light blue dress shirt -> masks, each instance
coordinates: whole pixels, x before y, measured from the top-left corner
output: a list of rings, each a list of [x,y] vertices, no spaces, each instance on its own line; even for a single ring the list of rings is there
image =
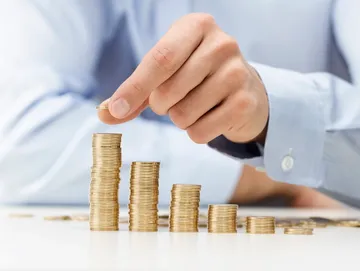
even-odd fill
[[[206,12],[212,14],[222,29],[236,38],[243,53],[259,72],[267,89],[270,105],[270,118],[267,139],[262,155],[243,161],[265,168],[270,177],[284,182],[313,186],[355,203],[360,202],[360,46],[360,2],[356,0],[309,0],[299,1],[277,0],[241,0],[237,1],[197,0],[74,0],[70,1],[54,0],[0,1],[0,91],[0,200],[4,202],[73,203],[86,203],[91,162],[91,134],[95,132],[120,132],[124,133],[122,179],[120,187],[120,200],[126,204],[128,196],[129,163],[135,160],[161,160],[160,204],[169,202],[171,183],[199,183],[203,185],[202,203],[223,202],[228,198],[237,182],[241,167],[237,161],[212,150],[205,145],[196,145],[188,139],[186,133],[166,124],[167,118],[159,118],[147,111],[141,117],[124,125],[107,127],[98,121],[94,108],[96,103],[110,96],[117,87],[133,70],[145,54],[178,18],[190,12]],[[233,149],[229,150],[225,139],[220,139],[214,147],[238,157],[254,157],[245,145],[231,145]]]

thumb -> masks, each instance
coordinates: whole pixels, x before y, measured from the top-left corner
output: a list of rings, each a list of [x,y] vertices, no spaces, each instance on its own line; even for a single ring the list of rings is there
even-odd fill
[[[146,100],[140,107],[130,114],[124,118],[120,119],[116,118],[115,116],[111,114],[111,113],[109,109],[111,108],[107,105],[108,101],[103,102],[99,108],[98,111],[98,116],[101,121],[107,124],[112,125],[124,123],[129,121],[135,118],[139,115],[140,115],[143,110],[148,106],[148,100]],[[103,105],[106,104],[104,108]]]

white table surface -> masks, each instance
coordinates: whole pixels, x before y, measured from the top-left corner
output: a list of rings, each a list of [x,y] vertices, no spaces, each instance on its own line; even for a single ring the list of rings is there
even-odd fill
[[[245,234],[243,229],[239,229],[238,234],[209,234],[205,231],[193,234],[175,233],[169,233],[166,228],[162,228],[156,233],[140,233],[128,232],[126,225],[122,225],[121,232],[89,232],[88,222],[64,221],[44,221],[43,216],[48,215],[70,215],[78,213],[86,213],[88,209],[70,208],[32,208],[0,207],[0,270],[162,270],[245,270],[258,271],[274,270],[278,271],[287,270],[341,270],[348,267],[354,270],[359,270],[360,257],[360,228],[339,228],[331,227],[323,229],[315,229],[314,236],[302,236],[284,235],[282,230],[278,229],[276,235],[253,235]],[[268,215],[290,217],[319,216],[331,218],[344,217],[360,217],[360,212],[352,210],[342,211],[259,209],[239,208],[239,215]],[[9,213],[27,213],[34,214],[35,218],[10,218]],[[122,210],[122,215],[126,214],[126,210]]]

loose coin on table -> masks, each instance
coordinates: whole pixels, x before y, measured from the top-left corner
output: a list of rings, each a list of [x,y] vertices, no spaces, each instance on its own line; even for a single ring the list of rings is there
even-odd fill
[[[339,220],[335,220],[333,225],[339,227],[360,227],[360,220],[358,219],[337,219]]]
[[[35,216],[33,214],[17,213],[12,213],[8,215],[10,218],[31,218]]]
[[[71,219],[71,217],[67,215],[60,215],[56,216],[44,216],[44,220],[53,221],[70,221]]]
[[[89,221],[89,215],[87,214],[75,214],[70,216],[71,220],[76,221]]]

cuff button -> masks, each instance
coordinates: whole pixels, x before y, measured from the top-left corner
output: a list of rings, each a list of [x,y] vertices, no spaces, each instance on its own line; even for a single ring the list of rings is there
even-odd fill
[[[288,155],[284,157],[281,164],[281,167],[284,172],[290,171],[293,168],[294,164],[294,158],[289,155]]]

